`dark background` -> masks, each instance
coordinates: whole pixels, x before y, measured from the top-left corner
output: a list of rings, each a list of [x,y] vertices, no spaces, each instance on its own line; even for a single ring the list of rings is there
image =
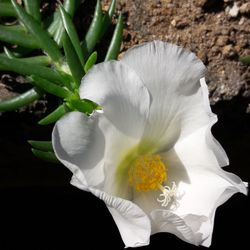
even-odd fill
[[[49,139],[51,128],[36,125],[37,117],[28,112],[10,112],[0,115],[0,230],[0,249],[31,249],[35,250],[42,249],[123,249],[123,243],[115,224],[104,203],[89,193],[81,191],[69,184],[71,173],[63,166],[44,162],[37,159],[31,154],[27,139]],[[223,146],[228,154],[231,164],[225,169],[239,175],[244,181],[249,181],[250,177],[249,164],[250,147],[249,143],[250,135],[250,116],[245,113],[245,108],[241,99],[236,98],[228,102],[220,102],[213,106],[213,110],[219,117],[219,121],[213,128],[213,133]],[[249,247],[249,198],[238,193],[218,209],[216,214],[213,240],[211,249],[225,249],[230,247],[239,249]],[[196,249],[196,247],[186,243],[169,234],[161,233],[151,237],[150,246],[142,247],[141,249]]]

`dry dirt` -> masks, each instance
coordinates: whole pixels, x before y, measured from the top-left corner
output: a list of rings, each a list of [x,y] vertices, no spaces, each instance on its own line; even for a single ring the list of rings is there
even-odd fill
[[[207,81],[209,86],[211,105],[221,100],[229,100],[237,96],[244,98],[244,103],[249,102],[250,92],[249,86],[250,82],[250,69],[239,61],[239,57],[243,56],[250,55],[250,2],[246,0],[237,1],[225,0],[131,0],[118,0],[118,10],[124,12],[126,19],[126,25],[124,33],[124,40],[122,53],[135,44],[157,39],[176,44],[189,49],[195,52],[208,68]],[[111,1],[106,0],[104,6]]]

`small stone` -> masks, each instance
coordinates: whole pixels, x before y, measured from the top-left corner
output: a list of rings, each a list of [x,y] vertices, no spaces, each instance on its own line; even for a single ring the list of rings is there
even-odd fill
[[[250,12],[250,3],[244,3],[239,9],[240,13],[243,14],[249,14]]]
[[[230,58],[236,55],[236,53],[235,49],[234,49],[232,44],[231,44],[224,46],[222,50],[222,53],[224,57],[229,58]]]
[[[219,46],[223,46],[227,44],[228,44],[228,40],[229,40],[227,36],[219,36],[216,42],[217,45]]]
[[[245,24],[244,23],[245,19],[246,18],[242,17],[239,22],[238,24],[241,25]]]
[[[171,22],[171,25],[175,27],[176,25],[176,20],[174,18]]]
[[[194,2],[197,7],[204,7],[204,5],[209,1],[207,0],[198,0],[194,1]]]
[[[234,3],[233,7],[229,9],[229,13],[228,11],[229,16],[233,17],[237,17],[239,13],[239,8],[236,3]]]

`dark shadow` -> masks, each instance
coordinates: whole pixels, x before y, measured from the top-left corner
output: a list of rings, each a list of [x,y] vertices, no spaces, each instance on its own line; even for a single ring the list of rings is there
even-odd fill
[[[250,179],[249,159],[250,145],[250,114],[247,114],[246,111],[247,107],[250,102],[250,97],[244,99],[239,93],[239,96],[227,101],[221,101],[212,107],[213,112],[218,115],[218,121],[212,128],[212,132],[215,137],[221,144],[225,150],[228,156],[230,162],[229,166],[224,169],[228,171],[236,174],[241,177],[245,181],[249,181]]]
[[[207,0],[203,7],[203,9],[205,12],[212,13],[214,12],[215,13],[219,12],[224,10],[224,1],[222,0],[209,0],[208,2]]]

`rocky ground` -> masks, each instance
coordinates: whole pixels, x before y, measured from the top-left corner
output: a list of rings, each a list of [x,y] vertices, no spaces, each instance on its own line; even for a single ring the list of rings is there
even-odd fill
[[[230,100],[237,96],[250,100],[250,69],[239,62],[239,57],[249,55],[250,53],[250,3],[246,0],[237,1],[227,0],[182,0],[178,1],[172,0],[138,0],[132,1],[120,0],[118,7],[120,11],[124,11],[126,16],[126,28],[124,34],[124,40],[123,51],[135,44],[157,39],[177,44],[183,47],[187,48],[196,53],[208,68],[207,80],[209,87],[212,105],[221,100]]]

